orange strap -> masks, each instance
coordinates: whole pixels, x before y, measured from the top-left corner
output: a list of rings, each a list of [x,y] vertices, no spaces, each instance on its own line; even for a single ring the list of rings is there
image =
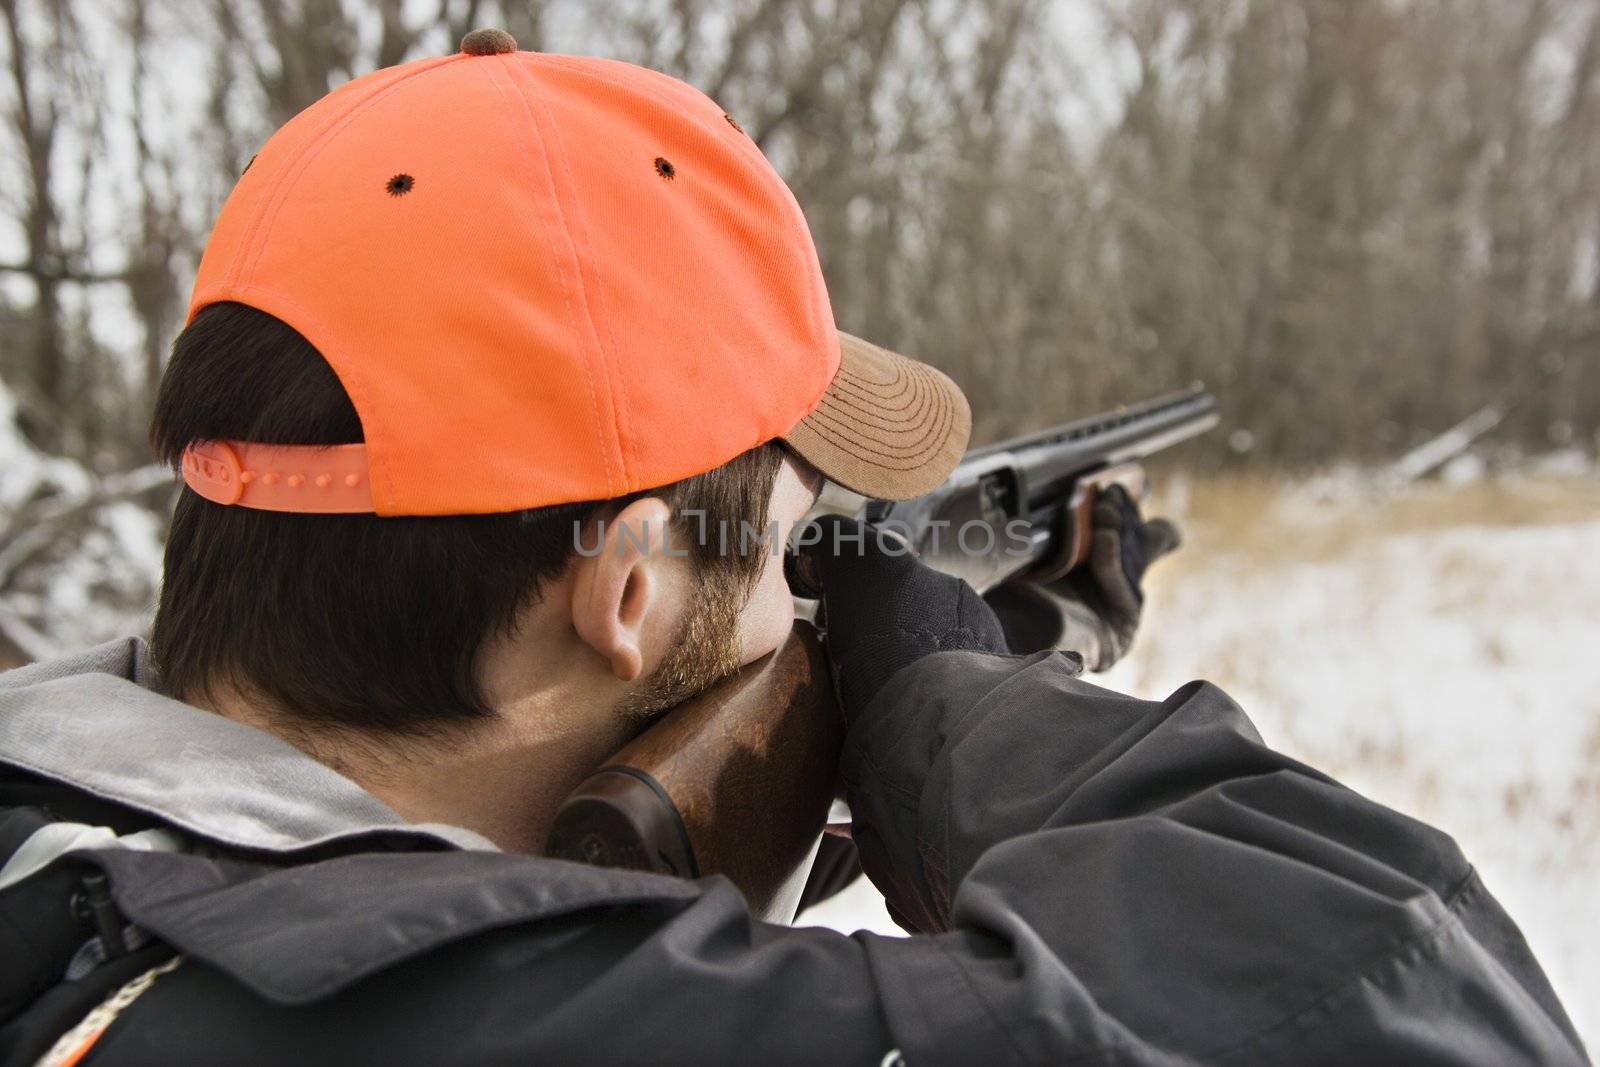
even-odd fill
[[[78,1024],[61,1036],[51,1048],[36,1062],[35,1067],[74,1067],[93,1047],[119,1015],[148,990],[157,978],[174,970],[183,962],[185,956],[177,955],[165,962],[151,968],[114,991],[84,1017]]]
[[[57,1061],[54,1067],[75,1067],[104,1033],[107,1027],[101,1027],[90,1034],[75,1048],[67,1052],[64,1058]]]
[[[235,441],[213,441],[188,446],[182,456],[182,472],[185,483],[199,495],[216,503],[270,511],[331,514],[368,513],[375,511],[369,481],[366,445],[359,443],[328,446],[274,445]]]

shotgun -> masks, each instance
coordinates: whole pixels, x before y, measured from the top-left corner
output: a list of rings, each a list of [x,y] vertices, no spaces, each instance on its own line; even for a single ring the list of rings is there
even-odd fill
[[[755,913],[779,921],[791,920],[837,786],[837,764],[844,731],[818,634],[809,623],[799,620],[784,646],[668,712],[575,789],[557,811],[545,850],[550,856],[600,865],[646,870],[687,878],[723,873],[742,890]],[[1009,581],[1052,582],[1085,563],[1090,548],[1090,519],[1097,491],[1120,483],[1138,498],[1147,490],[1141,459],[1205,432],[1218,422],[1215,398],[1197,387],[968,452],[942,486],[919,498],[895,502],[847,498],[845,509],[898,535],[929,565],[964,579],[982,594]]]

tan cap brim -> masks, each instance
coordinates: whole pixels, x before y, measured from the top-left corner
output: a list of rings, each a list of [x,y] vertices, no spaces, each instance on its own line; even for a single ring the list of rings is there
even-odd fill
[[[934,368],[841,332],[841,365],[815,410],[783,436],[788,445],[832,481],[867,497],[891,500],[907,499],[931,491],[946,478],[965,452],[972,427],[967,400],[952,380]]]

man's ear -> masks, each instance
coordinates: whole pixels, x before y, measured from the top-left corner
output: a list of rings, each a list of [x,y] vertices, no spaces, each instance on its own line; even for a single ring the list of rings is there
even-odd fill
[[[642,674],[645,656],[644,641],[645,622],[653,609],[661,610],[670,596],[660,564],[664,562],[671,511],[665,502],[656,497],[647,497],[631,502],[608,519],[598,520],[583,532],[575,562],[575,580],[572,587],[571,619],[580,638],[604,657],[619,680],[632,682]]]

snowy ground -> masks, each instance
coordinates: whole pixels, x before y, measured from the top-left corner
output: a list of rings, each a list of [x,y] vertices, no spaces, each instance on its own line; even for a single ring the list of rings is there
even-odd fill
[[[1235,482],[1202,484],[1155,502],[1183,518],[1189,544],[1153,575],[1147,627],[1131,658],[1097,681],[1141,695],[1162,696],[1191,678],[1206,677],[1227,689],[1251,715],[1268,742],[1333,774],[1354,788],[1452,832],[1523,930],[1591,1048],[1600,1047],[1600,474],[1567,468],[1496,479],[1424,486],[1386,495],[1355,475],[1291,487]],[[842,929],[895,930],[865,881],[805,919]]]

